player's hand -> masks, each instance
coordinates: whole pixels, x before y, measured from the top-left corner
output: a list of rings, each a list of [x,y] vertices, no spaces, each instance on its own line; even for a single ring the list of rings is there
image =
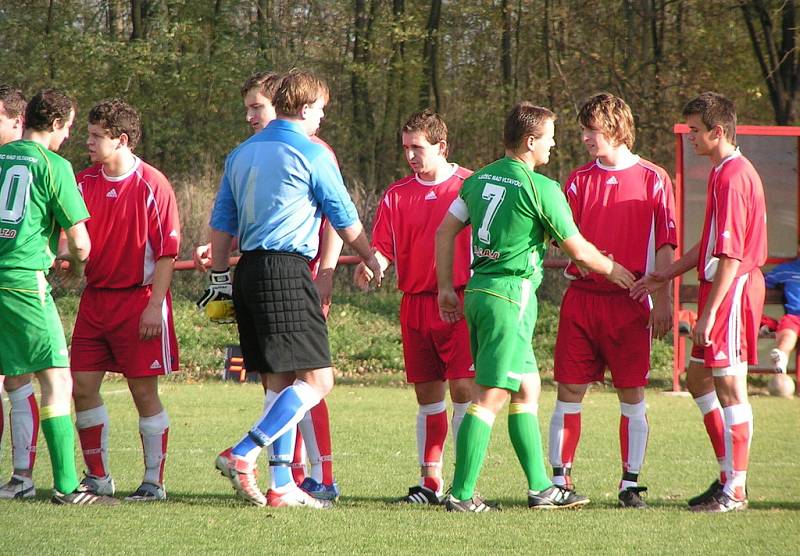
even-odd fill
[[[330,306],[332,298],[333,282],[333,269],[327,268],[325,269],[320,269],[317,274],[314,280],[314,283],[319,294],[322,307]]]
[[[369,284],[373,277],[372,271],[368,268],[364,262],[360,262],[356,267],[354,273],[354,281],[355,285],[363,291],[368,291]]]
[[[230,268],[223,271],[211,271],[209,278],[211,282],[203,295],[196,303],[198,309],[204,309],[209,302],[216,300],[228,300],[232,299],[232,284]]]
[[[711,332],[715,323],[715,315],[709,315],[703,314],[698,318],[692,331],[692,339],[695,345],[707,347],[712,345],[711,338]]]
[[[623,266],[617,263],[612,261],[612,270],[605,278],[619,287],[625,289],[631,288],[635,282],[635,276]]]
[[[364,262],[369,271],[372,276],[369,280],[369,282],[376,287],[380,287],[384,274],[379,261],[374,254]]]
[[[210,242],[208,244],[197,246],[194,250],[192,254],[194,265],[196,270],[203,273],[207,272],[207,268],[211,263],[212,251]]]
[[[139,337],[143,340],[147,340],[161,335],[162,329],[162,313],[161,306],[148,303],[140,318],[139,329]]]
[[[66,289],[74,289],[78,287],[84,275],[84,270],[88,260],[79,261],[67,252],[56,257],[55,261],[54,270],[58,282],[60,286]]]
[[[655,271],[657,272],[652,272],[641,278],[636,282],[631,290],[630,296],[637,301],[644,301],[648,295],[655,293],[666,285],[669,281],[670,277],[663,273]]]
[[[666,291],[662,291],[659,295],[654,296],[654,305],[649,318],[649,325],[653,337],[659,339],[663,338],[669,331],[672,327],[673,323],[672,307],[670,301],[670,297]]]
[[[460,299],[452,288],[449,289],[440,289],[438,293],[438,303],[441,320],[448,323],[455,323],[464,317]]]

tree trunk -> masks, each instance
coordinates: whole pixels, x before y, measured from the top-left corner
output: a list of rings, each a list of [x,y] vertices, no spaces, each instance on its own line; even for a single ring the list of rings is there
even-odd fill
[[[441,108],[440,90],[439,90],[437,61],[438,55],[438,36],[441,16],[442,0],[432,0],[426,30],[426,34],[423,47],[423,79],[419,103],[421,108],[431,107],[438,112]]]

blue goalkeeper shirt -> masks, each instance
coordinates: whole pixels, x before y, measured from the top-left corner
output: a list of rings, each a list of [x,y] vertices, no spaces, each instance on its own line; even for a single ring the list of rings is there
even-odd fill
[[[800,315],[800,259],[796,259],[779,265],[765,275],[765,280],[767,287],[774,288],[783,285],[785,302],[784,306],[787,314]]]
[[[278,119],[272,121],[265,129],[245,141],[232,151],[226,159],[224,173],[211,215],[210,227],[238,237],[240,250],[248,251],[261,249],[295,253],[312,259],[319,249],[319,229],[323,213],[337,230],[348,227],[358,222],[356,209],[346,189],[333,155],[324,147],[311,141],[297,123]]]

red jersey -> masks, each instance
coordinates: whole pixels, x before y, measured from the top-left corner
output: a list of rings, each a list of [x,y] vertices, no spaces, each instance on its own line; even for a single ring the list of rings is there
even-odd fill
[[[438,292],[435,265],[435,233],[456,197],[465,179],[471,175],[472,171],[453,165],[453,173],[441,182],[433,183],[422,181],[415,175],[408,176],[390,185],[384,194],[377,211],[373,228],[372,244],[381,254],[394,264],[398,278],[398,288],[405,293],[410,294]],[[470,243],[470,230],[466,228],[455,237],[453,283],[456,288],[463,288],[469,279],[471,258]]]
[[[134,167],[124,175],[116,177],[105,176],[101,164],[92,166],[78,174],[77,182],[91,216],[87,226],[92,246],[89,260],[85,270],[88,285],[92,287],[120,289],[152,284],[156,261],[162,257],[176,257],[179,249],[180,232],[177,206],[173,190],[166,177],[153,167],[136,158]]]
[[[707,203],[698,259],[698,276],[700,280],[712,282],[715,276],[719,256],[723,255],[741,262],[736,275],[741,276],[765,264],[767,257],[767,233],[765,199],[761,180],[754,167],[738,150],[725,159],[711,171],[708,181]]]
[[[633,156],[625,163],[616,167],[605,166],[596,160],[573,171],[566,184],[566,196],[576,223],[582,235],[604,253],[613,255],[614,260],[639,277],[654,269],[656,251],[666,245],[677,246],[674,202],[671,180],[665,170],[637,156]],[[566,269],[567,276],[580,281],[581,286],[598,291],[619,291],[618,287],[596,273],[580,279],[580,273],[573,262]]]

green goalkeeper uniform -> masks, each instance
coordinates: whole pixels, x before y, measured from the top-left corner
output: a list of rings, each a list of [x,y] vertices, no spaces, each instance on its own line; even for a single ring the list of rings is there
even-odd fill
[[[488,387],[497,387],[517,392],[524,374],[538,371],[531,343],[537,316],[536,290],[542,281],[543,261],[549,240],[554,239],[560,243],[578,232],[565,198],[558,183],[531,170],[522,162],[507,157],[496,161],[476,172],[466,180],[451,211],[458,219],[472,224],[473,274],[465,290],[465,314],[470,330],[471,348],[476,368],[476,383]]]
[[[62,326],[44,276],[54,260],[61,228],[71,227],[89,217],[68,161],[33,141],[19,140],[0,147],[0,319],[5,328],[0,338],[0,374],[19,375],[54,367],[68,367],[68,355]]]

